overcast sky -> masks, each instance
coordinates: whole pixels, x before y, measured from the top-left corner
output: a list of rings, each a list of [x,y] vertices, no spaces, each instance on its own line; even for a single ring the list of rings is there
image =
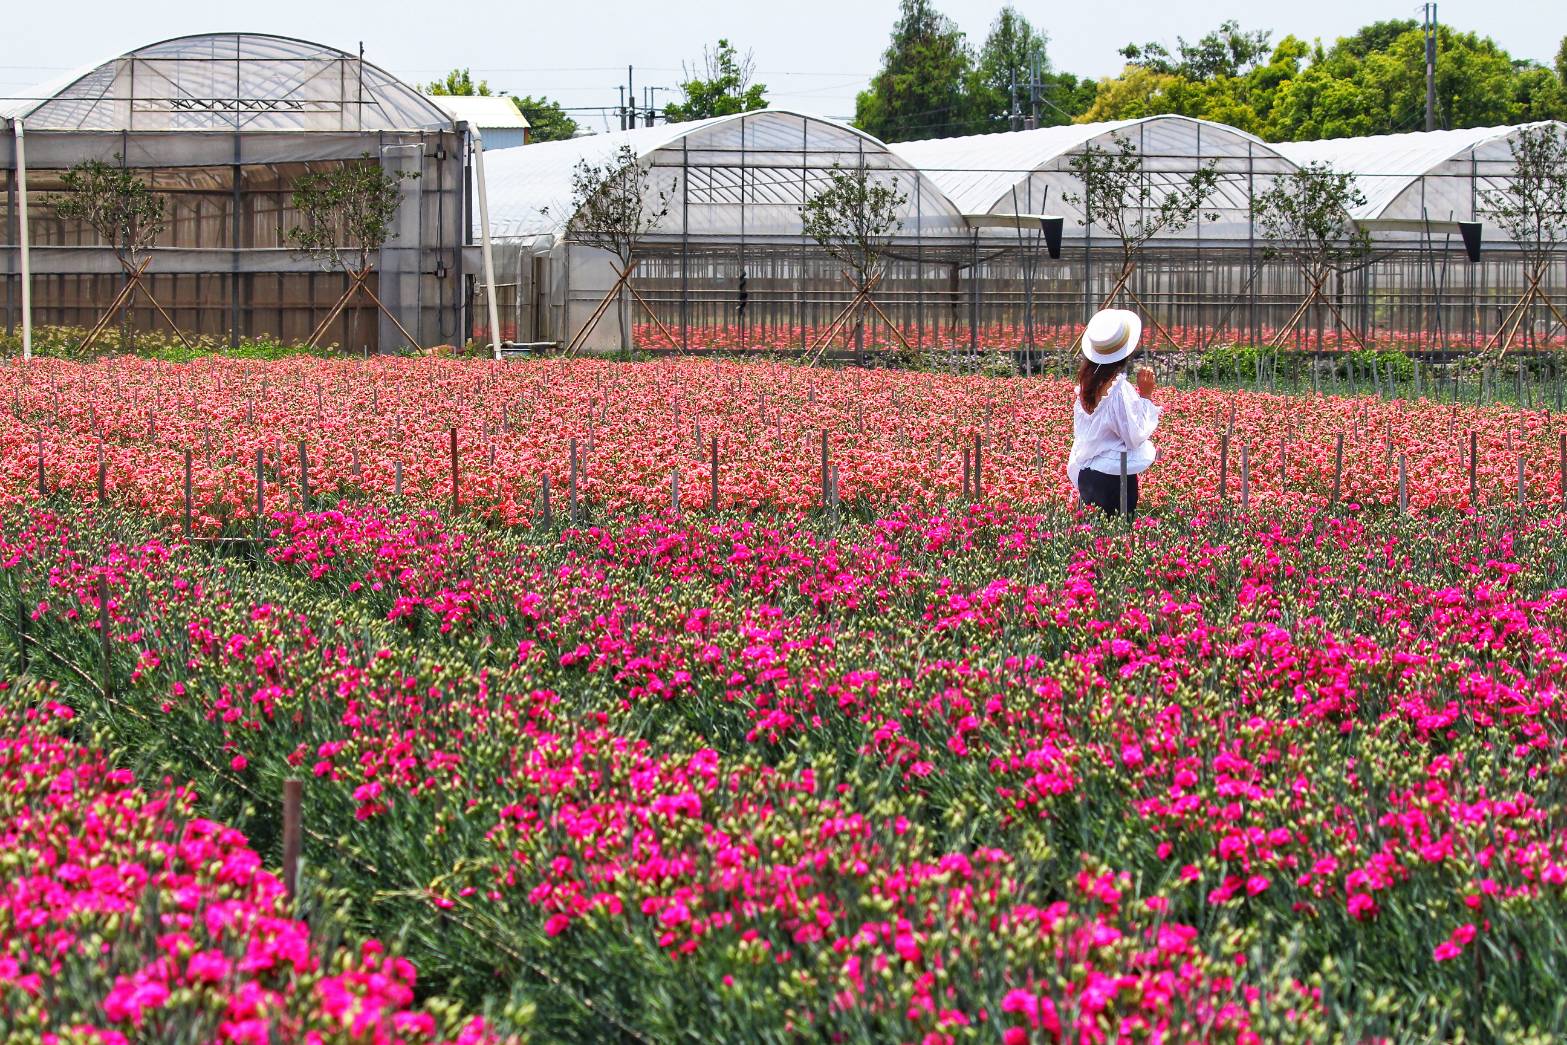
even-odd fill
[[[547,2],[433,3],[284,0],[228,6],[205,0],[78,0],[66,5],[31,4],[0,33],[0,96],[25,94],[26,87],[146,43],[192,33],[244,30],[299,37],[353,51],[363,40],[367,59],[411,81],[424,82],[455,66],[467,66],[497,89],[556,98],[586,124],[603,129],[609,116],[598,109],[616,104],[628,63],[634,65],[638,97],[644,86],[672,87],[681,79],[681,63],[699,59],[704,45],[723,35],[754,53],[758,75],[775,105],[840,118],[852,117],[855,95],[875,72],[898,8],[897,0],[743,0],[720,3],[686,0],[551,0]],[[1330,41],[1376,19],[1419,18],[1420,8],[1408,3],[1367,4],[1364,0],[1250,0],[1208,0],[1042,3],[1024,0],[1015,6],[1050,36],[1050,55],[1056,68],[1096,77],[1114,74],[1122,64],[1116,50],[1129,41],[1194,39],[1227,18],[1237,17],[1245,27]],[[1558,0],[1468,0],[1440,5],[1441,20],[1489,35],[1514,55],[1550,64],[1567,26],[1567,5]],[[937,0],[978,47],[1000,5],[999,0]]]

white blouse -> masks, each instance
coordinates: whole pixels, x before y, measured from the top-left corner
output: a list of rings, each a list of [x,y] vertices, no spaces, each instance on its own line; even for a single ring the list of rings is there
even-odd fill
[[[1073,488],[1077,489],[1079,473],[1085,468],[1111,475],[1118,475],[1120,470],[1120,452],[1127,452],[1127,474],[1138,474],[1148,469],[1156,459],[1157,451],[1151,439],[1162,415],[1162,408],[1141,396],[1123,374],[1115,378],[1091,414],[1082,405],[1080,388],[1075,399],[1074,416],[1074,440],[1065,470]]]

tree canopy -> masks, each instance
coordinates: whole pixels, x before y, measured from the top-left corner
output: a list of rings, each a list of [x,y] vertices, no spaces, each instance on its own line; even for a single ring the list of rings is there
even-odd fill
[[[487,81],[481,80],[475,83],[468,68],[452,69],[442,80],[433,81],[426,86],[426,92],[431,95],[446,96],[489,96],[493,93]]]
[[[754,82],[754,58],[751,52],[741,55],[728,39],[720,38],[715,49],[705,51],[702,68],[683,69],[686,77],[679,85],[683,98],[666,106],[665,115],[670,122],[680,122],[741,113],[767,108],[766,85]]]
[[[1159,43],[1129,44],[1122,52],[1130,61],[1121,75],[1100,81],[1092,104],[1081,117],[1082,121],[1133,118],[1170,112],[1228,123],[1275,141],[1396,133],[1424,127],[1425,65],[1423,30],[1412,19],[1375,22],[1327,46],[1287,36],[1270,46],[1271,33],[1243,30],[1231,20],[1192,44],[1179,38],[1173,51]],[[1514,58],[1489,38],[1445,26],[1438,26],[1437,124],[1446,129],[1567,118],[1567,80],[1562,71]],[[1557,64],[1567,65],[1566,40]]]
[[[563,140],[575,137],[579,130],[579,124],[566,113],[559,103],[542,96],[513,96],[512,101],[530,124],[529,139],[534,142]]]

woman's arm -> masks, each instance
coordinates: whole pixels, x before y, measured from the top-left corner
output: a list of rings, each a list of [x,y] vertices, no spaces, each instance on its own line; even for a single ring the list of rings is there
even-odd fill
[[[1118,434],[1129,450],[1135,450],[1150,439],[1157,427],[1163,410],[1155,404],[1138,396],[1129,382],[1118,382],[1115,394],[1109,396],[1112,412],[1111,419]]]

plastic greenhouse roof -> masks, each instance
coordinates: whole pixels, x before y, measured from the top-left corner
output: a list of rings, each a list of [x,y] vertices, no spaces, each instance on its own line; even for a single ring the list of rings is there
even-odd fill
[[[1151,169],[1179,173],[1191,170],[1196,159],[1260,160],[1257,171],[1276,174],[1290,167],[1271,146],[1254,136],[1224,125],[1182,116],[1166,115],[1135,119],[1047,127],[1030,130],[898,143],[889,148],[926,173],[966,213],[1062,212],[1065,208],[1054,199],[1040,199],[1044,187],[1030,177],[1038,172],[1066,172],[1069,155],[1094,139],[1136,135],[1140,151]]]
[[[504,96],[475,96],[425,95],[437,106],[445,112],[455,121],[461,121],[481,129],[524,129],[532,126],[510,97]]]
[[[393,75],[345,51],[306,41],[262,34],[226,33],[182,37],[148,45],[33,89],[0,110],[7,119],[23,118],[29,130],[134,131],[200,130],[295,131],[400,131],[450,128],[452,119],[439,107]]]
[[[485,162],[492,235],[502,239],[561,234],[572,215],[572,175],[579,162],[604,163],[628,145],[654,175],[653,187],[670,193],[670,212],[659,234],[720,235],[762,238],[801,235],[800,205],[807,194],[820,185],[835,162],[847,166],[861,162],[895,180],[909,198],[903,218],[905,234],[953,235],[964,229],[960,213],[939,189],[876,139],[842,123],[777,108],[698,121],[613,132],[486,153]]]
[[[1489,143],[1501,143],[1520,128],[1504,126],[1280,143],[1275,148],[1301,167],[1314,162],[1329,162],[1336,170],[1352,172],[1367,202],[1352,213],[1353,218],[1372,219],[1388,216],[1406,189],[1426,175],[1441,173],[1459,174],[1468,172],[1439,170],[1445,165]],[[1511,159],[1505,146],[1499,159]]]

